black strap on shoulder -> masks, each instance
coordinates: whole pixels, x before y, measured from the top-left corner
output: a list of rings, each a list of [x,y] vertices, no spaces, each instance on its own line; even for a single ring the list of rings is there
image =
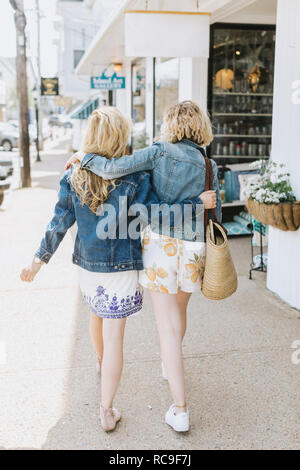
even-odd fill
[[[207,157],[206,149],[202,147],[199,148],[199,149],[204,158],[208,158]]]

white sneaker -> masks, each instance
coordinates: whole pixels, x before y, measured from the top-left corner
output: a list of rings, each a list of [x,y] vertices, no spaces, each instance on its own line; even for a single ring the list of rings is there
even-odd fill
[[[175,404],[173,404],[166,413],[165,418],[166,423],[174,429],[175,431],[180,432],[185,432],[189,431],[189,410],[185,411],[187,412],[181,413],[176,415],[175,409]]]
[[[163,362],[161,363],[162,375],[163,380],[168,380],[167,377],[167,376]]]

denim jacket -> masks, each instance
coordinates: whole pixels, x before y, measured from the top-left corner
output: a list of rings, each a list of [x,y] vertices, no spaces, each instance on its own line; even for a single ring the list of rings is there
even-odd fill
[[[134,152],[131,156],[123,156],[122,158],[109,160],[94,154],[86,154],[82,162],[82,167],[89,170],[105,179],[109,179],[123,176],[139,171],[151,171],[153,188],[159,199],[171,203],[180,200],[190,199],[199,195],[205,191],[206,166],[205,163],[205,150],[195,143],[189,140],[183,139],[182,141],[174,144],[166,142],[160,142],[156,143],[150,147]],[[214,175],[213,182],[213,188],[216,192],[217,196],[216,216],[221,223],[222,215],[222,210],[218,178],[218,169],[216,164],[212,159],[213,171]],[[173,236],[186,240],[191,240],[187,233],[183,232],[182,234],[178,233]],[[164,228],[151,226],[152,230],[164,234]]]
[[[160,203],[152,189],[149,173],[141,172],[117,180],[115,189],[111,191],[101,210],[94,214],[87,205],[82,206],[81,202],[69,181],[72,169],[65,173],[60,182],[60,189],[52,220],[47,227],[45,235],[35,255],[44,262],[48,263],[60,244],[69,228],[77,221],[78,229],[73,256],[73,263],[89,271],[96,272],[113,272],[143,269],[142,254],[140,235],[140,230],[150,223],[151,209],[151,204],[158,204],[161,209],[165,203]],[[135,204],[144,204],[144,212],[139,219],[141,223],[133,226],[135,230],[135,238],[130,238],[127,234],[127,226],[136,222],[136,214],[131,215],[131,211]],[[197,197],[178,203],[183,210],[186,204],[192,209],[193,218],[198,215],[203,216],[203,206]],[[170,223],[175,225],[175,218],[171,212]]]

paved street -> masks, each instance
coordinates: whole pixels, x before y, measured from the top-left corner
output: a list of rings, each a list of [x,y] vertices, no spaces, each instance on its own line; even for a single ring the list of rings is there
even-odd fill
[[[148,296],[142,314],[128,321],[125,352],[125,368],[116,404],[124,416],[115,433],[105,435],[98,423],[99,389],[100,380],[95,371],[95,358],[88,335],[88,310],[81,298],[78,288],[76,268],[71,263],[74,232],[67,235],[55,257],[42,271],[34,284],[24,285],[18,278],[20,268],[29,263],[51,215],[56,198],[58,181],[68,154],[68,140],[62,140],[42,154],[42,163],[35,163],[33,169],[33,188],[13,191],[0,211],[0,377],[0,448],[13,449],[285,449],[300,448],[299,389],[300,367],[292,364],[292,343],[300,337],[300,313],[284,304],[265,288],[265,274],[255,273],[253,282],[249,280],[250,242],[248,238],[232,240],[231,244],[239,275],[239,291],[233,297],[221,302],[208,301],[199,294],[192,298],[189,314],[189,327],[184,346],[187,386],[192,426],[189,435],[178,435],[164,424],[163,416],[171,402],[167,385],[161,378],[158,340]]]

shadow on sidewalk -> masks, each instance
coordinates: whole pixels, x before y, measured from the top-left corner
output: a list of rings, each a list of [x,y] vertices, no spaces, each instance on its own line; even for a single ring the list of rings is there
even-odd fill
[[[76,449],[105,448],[105,439],[102,438],[98,418],[98,411],[100,399],[100,378],[97,374],[94,365],[96,362],[95,357],[89,337],[88,327],[89,319],[89,311],[78,289],[78,309],[75,316],[74,323],[74,330],[70,333],[72,336],[72,348],[70,356],[70,369],[68,372],[64,388],[64,412],[63,416],[49,432],[43,448],[53,450]],[[94,443],[94,430],[99,428],[99,441]]]

